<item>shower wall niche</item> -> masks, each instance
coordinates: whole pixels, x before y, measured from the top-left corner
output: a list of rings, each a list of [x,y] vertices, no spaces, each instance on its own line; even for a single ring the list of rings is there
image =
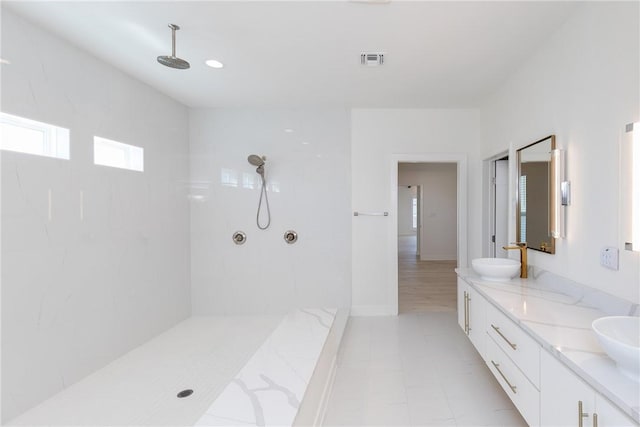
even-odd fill
[[[194,314],[237,314],[284,313],[295,307],[349,307],[351,294],[351,240],[350,113],[343,109],[190,109],[191,180],[190,185],[191,214],[192,304]],[[265,230],[258,229],[255,220],[261,182],[254,166],[247,162],[247,156],[253,153],[267,156],[265,169],[271,214],[271,226]],[[286,230],[296,230],[298,241],[291,246],[284,241],[283,235]],[[246,242],[242,245],[235,245],[232,236],[237,230],[246,233]]]

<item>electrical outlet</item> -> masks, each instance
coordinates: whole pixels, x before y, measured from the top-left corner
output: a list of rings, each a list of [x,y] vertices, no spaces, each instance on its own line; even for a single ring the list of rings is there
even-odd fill
[[[600,264],[605,267],[614,270],[619,270],[619,250],[615,247],[606,247],[601,250],[600,255]]]

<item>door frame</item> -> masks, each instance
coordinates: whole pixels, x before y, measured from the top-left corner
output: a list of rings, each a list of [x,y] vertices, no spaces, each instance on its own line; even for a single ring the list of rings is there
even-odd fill
[[[508,170],[507,175],[509,180],[508,189],[508,194],[512,195],[511,180],[512,158],[509,150],[494,155],[488,158],[483,161],[483,181],[482,186],[483,190],[482,203],[482,214],[483,218],[482,235],[482,257],[493,257],[492,253],[494,246],[491,238],[493,233],[493,223],[495,216],[494,208],[495,200],[495,189],[492,182],[493,175],[493,171],[495,167],[495,162],[506,157],[508,161]],[[511,197],[507,199],[508,211],[507,216],[509,217],[510,213]],[[508,236],[512,235],[508,229]]]
[[[417,216],[416,239],[416,256],[419,257],[421,256],[422,240],[422,217],[423,207],[422,205],[423,201],[422,192],[422,185],[416,185],[417,209]]]
[[[457,267],[468,267],[467,200],[467,178],[468,172],[467,155],[463,153],[420,153],[418,154],[392,154],[391,161],[391,218],[388,229],[390,245],[389,244],[388,261],[391,267],[389,273],[389,300],[393,315],[398,315],[398,244],[397,240],[398,219],[397,215],[398,195],[397,191],[398,183],[398,163],[455,163],[457,171],[457,195]]]

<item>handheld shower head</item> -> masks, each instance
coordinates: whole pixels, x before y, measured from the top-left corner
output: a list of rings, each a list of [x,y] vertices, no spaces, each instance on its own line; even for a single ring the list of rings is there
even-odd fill
[[[248,156],[248,162],[252,165],[258,167],[262,167],[265,163],[265,158],[254,154]]]
[[[263,230],[267,229],[270,225],[271,221],[271,217],[268,198],[264,167],[266,159],[266,156],[259,156],[254,154],[250,154],[247,159],[250,164],[257,167],[256,171],[261,177],[262,184],[261,187],[260,196],[256,218],[256,222],[259,229]],[[263,197],[266,205],[267,213],[267,223],[263,226],[260,221],[260,212],[261,212]]]

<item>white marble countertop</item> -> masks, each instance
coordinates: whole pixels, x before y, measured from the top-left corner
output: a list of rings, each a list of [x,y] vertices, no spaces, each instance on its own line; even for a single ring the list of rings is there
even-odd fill
[[[570,280],[542,272],[528,279],[513,279],[508,282],[492,282],[481,279],[473,270],[458,268],[455,272],[491,303],[515,322],[544,348],[557,358],[598,392],[606,397],[634,420],[640,424],[640,383],[620,374],[614,363],[603,351],[590,324],[597,318],[610,315],[638,315],[638,305],[627,302],[590,288],[578,286],[574,283],[557,283]]]

